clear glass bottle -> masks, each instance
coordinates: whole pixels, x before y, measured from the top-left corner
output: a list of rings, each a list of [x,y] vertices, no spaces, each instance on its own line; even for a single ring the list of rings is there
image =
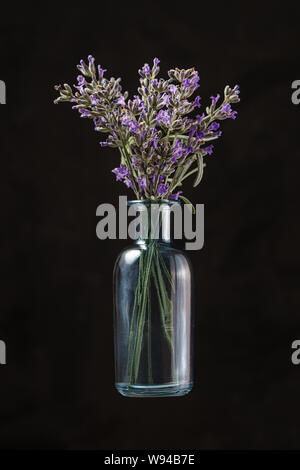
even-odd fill
[[[170,211],[173,204],[180,204],[174,201],[161,201],[160,203],[147,201],[130,201],[129,205],[135,205],[138,211],[146,213],[146,219],[139,223],[140,234],[134,243],[121,252],[115,264],[113,284],[114,288],[114,331],[116,388],[122,395],[132,397],[179,396],[187,394],[193,387],[193,323],[192,278],[191,264],[184,251],[175,247],[169,237]],[[154,203],[159,207],[159,236],[149,229],[154,224],[150,213]]]

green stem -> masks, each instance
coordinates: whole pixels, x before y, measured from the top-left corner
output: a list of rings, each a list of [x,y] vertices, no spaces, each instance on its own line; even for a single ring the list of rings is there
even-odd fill
[[[142,279],[141,274],[143,270],[143,252],[142,251],[139,263],[139,267],[137,284],[132,313],[130,328],[128,346],[128,353],[127,358],[128,356],[127,367],[127,375],[131,374],[133,361],[133,355],[132,346],[134,333],[135,319],[137,310],[140,303],[140,294],[142,286]]]
[[[139,311],[139,317],[137,321],[137,329],[135,339],[135,343],[133,357],[133,364],[130,382],[133,380],[135,384],[138,377],[139,368],[141,353],[142,343],[144,328],[146,308],[147,295],[149,286],[150,271],[151,267],[154,248],[153,242],[150,246],[146,253],[145,268],[142,273],[143,279],[143,283],[141,295],[140,299],[141,305]]]
[[[198,171],[198,168],[195,168],[189,172],[185,175],[183,177],[180,181],[180,184],[187,178],[193,174]]]
[[[158,254],[160,262],[161,265],[167,278],[169,281],[172,288],[174,289],[174,284],[170,273],[160,252],[158,250]]]
[[[156,254],[156,259],[155,261],[156,265],[156,269],[158,276],[158,281],[160,289],[162,301],[164,308],[164,327],[170,339],[170,344],[173,350],[172,329],[172,314],[171,310],[172,308],[172,304],[168,296],[167,291],[165,284],[160,267],[159,257],[158,256],[158,251]]]
[[[152,356],[151,345],[152,341],[151,330],[151,298],[150,294],[151,290],[150,282],[149,280],[148,300],[148,336],[147,340],[148,350],[148,381],[149,383],[153,383],[152,372]]]
[[[165,285],[163,286],[159,283],[157,275],[155,271],[155,268],[153,264],[152,269],[152,274],[154,281],[154,282],[156,289],[158,302],[159,306],[161,321],[164,333],[165,336],[169,344],[171,350],[173,353],[173,347],[172,340],[169,334],[168,328],[166,327],[165,320],[165,311],[166,305],[162,298],[164,295],[163,293],[165,289]]]

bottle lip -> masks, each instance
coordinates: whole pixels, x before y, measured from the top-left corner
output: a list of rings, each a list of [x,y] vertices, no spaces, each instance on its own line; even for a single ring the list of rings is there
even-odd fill
[[[181,205],[181,202],[176,200],[160,199],[148,199],[146,200],[133,200],[127,201],[127,206],[131,206],[136,204],[140,204],[145,206],[149,206],[153,204],[157,204],[162,205],[164,204],[169,206],[176,205]]]

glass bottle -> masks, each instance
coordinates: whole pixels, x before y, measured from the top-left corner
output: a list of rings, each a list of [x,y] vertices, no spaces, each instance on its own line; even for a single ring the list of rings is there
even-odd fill
[[[122,395],[132,397],[144,397],[179,396],[189,393],[193,386],[193,328],[192,275],[191,264],[184,251],[175,247],[170,238],[170,215],[175,205],[181,206],[177,201],[129,201],[128,206],[134,206],[136,211],[144,217],[136,221],[134,234],[135,242],[121,252],[115,264],[113,281],[114,291],[114,335],[116,388]]]

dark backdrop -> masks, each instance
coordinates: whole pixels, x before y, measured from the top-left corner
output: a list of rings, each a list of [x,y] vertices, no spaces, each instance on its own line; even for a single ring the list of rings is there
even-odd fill
[[[179,5],[162,2],[118,5],[106,2],[95,7],[87,3],[77,7],[43,6],[33,14],[19,8],[0,19],[0,78],[7,84],[7,104],[0,107],[1,157],[1,287],[0,338],[7,343],[7,365],[0,367],[0,448],[139,449],[300,448],[299,428],[300,410],[299,404],[300,368],[291,364],[291,342],[300,338],[299,295],[299,133],[300,107],[291,103],[291,82],[299,78],[299,12],[285,2],[235,5],[184,2]],[[227,84],[240,83],[242,100],[237,121],[224,122],[224,134],[215,147],[215,155],[208,159],[203,181],[195,191],[187,184],[186,193],[195,203],[205,203],[205,248],[192,254],[196,277],[195,388],[189,396],[170,399],[124,399],[114,389],[112,309],[112,271],[115,258],[127,242],[96,239],[96,207],[103,202],[117,203],[119,194],[126,194],[126,188],[116,182],[110,170],[119,164],[118,151],[100,149],[90,121],[80,119],[68,104],[54,106],[54,83],[75,82],[77,62],[91,53],[114,76],[123,76],[123,87],[133,93],[137,85],[137,68],[157,56],[161,59],[162,75],[171,67],[194,67],[200,71],[202,104]]]

